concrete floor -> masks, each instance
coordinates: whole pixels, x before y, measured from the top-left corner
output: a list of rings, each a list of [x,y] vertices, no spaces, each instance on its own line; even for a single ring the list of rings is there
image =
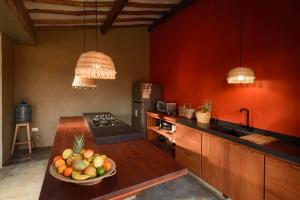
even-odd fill
[[[160,185],[149,189],[137,196],[138,197],[134,200],[220,200],[225,198],[222,198],[213,191],[199,181],[191,175],[187,175],[185,176],[177,179]]]
[[[26,152],[22,152],[16,153],[15,157],[9,162],[11,163],[0,170],[0,199],[11,200],[33,200],[38,199],[48,159],[50,152],[50,148],[34,150],[31,157],[26,156]],[[146,190],[141,194],[136,197],[136,200],[218,200],[222,199],[214,192],[191,175],[188,175],[177,179]]]

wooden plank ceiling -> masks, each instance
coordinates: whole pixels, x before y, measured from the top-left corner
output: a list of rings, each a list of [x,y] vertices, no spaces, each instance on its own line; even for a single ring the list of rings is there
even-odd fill
[[[150,26],[154,24],[175,8],[176,8],[186,0],[97,0],[97,26],[101,28],[101,32],[104,33],[111,27],[146,26]],[[96,0],[85,0],[85,10],[84,7],[84,0],[23,0],[25,8],[27,9],[35,29],[37,30],[44,29],[67,29],[82,28],[84,23],[84,13],[85,15],[85,23],[87,28],[94,27],[96,26]]]

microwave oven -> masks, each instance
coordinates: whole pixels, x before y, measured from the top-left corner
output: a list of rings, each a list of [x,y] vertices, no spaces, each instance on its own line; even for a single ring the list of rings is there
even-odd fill
[[[157,101],[156,106],[157,111],[160,112],[166,113],[169,114],[176,114],[176,103],[170,103],[161,101]]]

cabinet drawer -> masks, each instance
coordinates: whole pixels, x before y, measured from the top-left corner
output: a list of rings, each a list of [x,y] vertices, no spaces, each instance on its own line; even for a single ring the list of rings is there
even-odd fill
[[[175,158],[176,156],[176,161],[182,165],[187,168],[198,176],[201,177],[201,155],[188,150],[180,147],[176,146],[176,153]]]
[[[201,139],[202,135],[200,131],[184,126],[180,125],[177,125],[177,128],[175,136],[176,138],[176,145],[193,152],[199,154],[201,154]]]

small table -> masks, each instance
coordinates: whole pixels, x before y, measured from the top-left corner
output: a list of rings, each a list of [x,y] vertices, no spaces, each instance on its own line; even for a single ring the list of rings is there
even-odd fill
[[[187,174],[187,169],[178,164],[174,159],[149,142],[144,140],[140,140],[120,143],[99,145],[95,144],[87,123],[83,117],[65,117],[60,119],[56,135],[48,165],[41,190],[39,200],[45,200],[54,199],[59,200],[61,199],[66,200],[70,199],[74,200],[97,199],[123,199],[137,194],[146,189],[159,184],[179,177]],[[92,149],[96,152],[106,155],[115,161],[117,168],[117,174],[104,180],[98,184],[90,186],[82,186],[70,183],[66,183],[56,179],[49,174],[49,166],[52,162],[53,157],[60,154],[66,148],[72,147],[74,134],[80,134],[84,134],[86,143],[85,148]]]

